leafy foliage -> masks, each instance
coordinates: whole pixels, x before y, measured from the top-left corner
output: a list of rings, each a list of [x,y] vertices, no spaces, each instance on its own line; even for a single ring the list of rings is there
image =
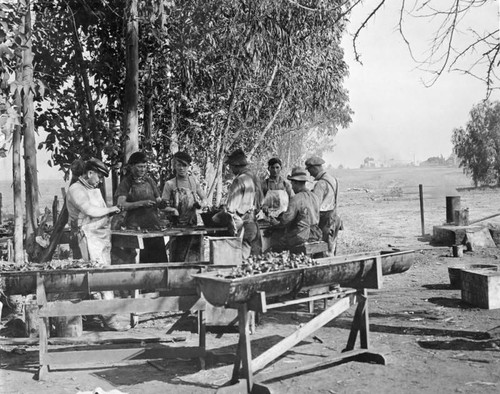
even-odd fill
[[[470,113],[470,118],[465,128],[458,128],[453,131],[453,139],[454,151],[459,159],[460,166],[464,168],[464,172],[470,175],[475,185],[482,184],[500,184],[500,102],[493,102],[485,101],[473,107]]]

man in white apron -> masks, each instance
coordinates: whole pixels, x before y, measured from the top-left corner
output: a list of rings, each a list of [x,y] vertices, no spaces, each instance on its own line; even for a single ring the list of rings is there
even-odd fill
[[[78,246],[83,260],[105,266],[111,264],[111,258],[110,254],[111,246],[110,215],[121,211],[118,206],[107,207],[100,190],[99,185],[109,173],[107,166],[100,160],[93,158],[86,162],[83,174],[69,188],[66,196],[66,200],[73,244]],[[115,330],[120,329],[114,320],[114,316],[103,316],[104,323],[107,328]],[[101,292],[102,298],[107,299],[113,299],[113,291]]]

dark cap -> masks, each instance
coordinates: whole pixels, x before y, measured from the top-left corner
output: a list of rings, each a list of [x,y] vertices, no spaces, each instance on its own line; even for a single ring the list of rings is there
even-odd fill
[[[249,164],[246,155],[242,149],[236,149],[236,150],[226,157],[225,162],[227,164],[237,166],[244,166]]]
[[[192,160],[191,156],[187,153],[182,151],[177,151],[173,156],[173,158],[182,163],[186,165],[190,165],[192,161]]]
[[[296,181],[305,182],[308,180],[308,175],[305,169],[304,169],[300,167],[296,167],[292,169],[292,171],[291,175],[287,176],[287,179],[290,180]]]
[[[94,171],[98,172],[106,177],[109,175],[109,170],[108,168],[103,162],[96,158],[90,158],[86,163],[85,167],[85,171],[93,170]]]
[[[274,165],[275,164],[280,164],[278,165],[282,166],[282,163],[280,159],[275,157],[271,158],[268,162],[268,165],[269,167]]]
[[[321,165],[325,163],[325,161],[319,157],[315,156],[313,156],[306,160],[305,163],[306,168],[309,167],[313,166],[317,166]]]
[[[128,160],[128,165],[133,165],[141,163],[147,163],[148,161],[146,154],[140,151],[138,151],[131,154]]]

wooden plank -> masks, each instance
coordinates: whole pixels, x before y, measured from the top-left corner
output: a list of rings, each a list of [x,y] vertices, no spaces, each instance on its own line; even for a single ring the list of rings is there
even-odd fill
[[[40,314],[41,308],[39,312],[39,361],[38,380],[44,380],[48,372],[48,363],[47,359],[48,355],[48,345],[47,341],[48,337],[48,330],[47,330],[49,319],[44,317]],[[47,306],[47,301],[44,284],[44,280],[40,274],[37,274],[36,279],[36,284],[37,288],[36,291],[37,301],[40,308]]]
[[[247,393],[251,393],[253,384],[253,374],[254,372],[252,360],[251,348],[249,334],[249,314],[248,309],[246,304],[242,304],[238,310],[239,325],[240,347],[240,351],[242,366],[247,385]]]
[[[43,317],[49,317],[73,315],[86,315],[122,313],[141,312],[181,311],[193,311],[204,310],[206,302],[197,296],[180,296],[176,297],[173,296],[169,297],[161,297],[154,299],[143,298],[133,299],[92,300],[76,301],[58,301],[49,303],[40,309],[39,315]]]
[[[135,334],[135,337],[123,337],[123,333],[117,333],[111,331],[107,332],[101,332],[97,333],[93,332],[84,332],[81,337],[52,337],[48,338],[48,345],[73,345],[118,344],[131,344],[154,343],[171,343],[182,342],[186,340],[186,336],[144,336]],[[39,342],[39,338],[12,338],[0,338],[0,345],[7,346],[38,346]]]
[[[352,304],[352,297],[350,296],[342,299],[308,322],[289,336],[284,339],[260,355],[252,361],[252,370],[255,372],[263,368],[268,364],[279,357],[291,348],[333,319],[348,309]]]
[[[205,350],[195,347],[169,347],[165,346],[160,348],[145,348],[141,347],[135,348],[114,348],[102,347],[98,349],[54,352],[49,352],[47,360],[51,370],[56,369],[81,369],[87,367],[96,367],[101,365],[107,367],[121,363],[133,363],[141,362],[145,363],[149,360],[153,359],[178,359],[176,358],[189,359],[207,356]]]

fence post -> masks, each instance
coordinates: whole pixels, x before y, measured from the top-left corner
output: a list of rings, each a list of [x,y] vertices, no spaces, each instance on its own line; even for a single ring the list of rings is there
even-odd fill
[[[420,206],[421,224],[421,228],[422,236],[425,236],[425,231],[424,212],[423,193],[423,185],[421,184],[419,184],[419,192]]]
[[[2,215],[3,205],[2,207],[3,203],[3,200],[2,193],[0,193],[0,226],[2,223]]]

